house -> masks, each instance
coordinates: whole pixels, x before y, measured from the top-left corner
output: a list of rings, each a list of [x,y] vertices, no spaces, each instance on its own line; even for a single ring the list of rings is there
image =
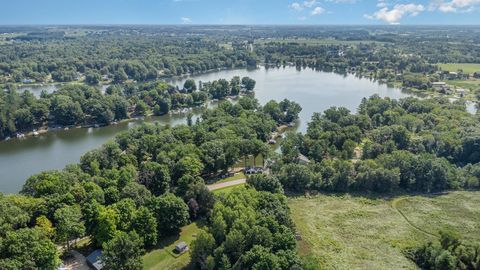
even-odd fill
[[[474,72],[473,75],[474,78],[480,79],[480,71],[478,72]]]
[[[463,98],[465,96],[466,92],[466,90],[462,88],[457,88],[456,91],[457,92],[459,96]]]
[[[432,85],[433,88],[437,90],[441,90],[445,89],[446,85],[446,83],[444,82],[433,82]]]
[[[297,160],[299,164],[303,164],[305,165],[310,163],[310,160],[305,156],[301,154],[299,154],[297,158]]]
[[[94,251],[89,255],[86,257],[87,263],[92,269],[97,270],[101,270],[103,267],[103,262],[101,261],[102,251],[99,249],[98,249]]]
[[[179,243],[175,246],[175,251],[179,254],[181,254],[189,250],[189,248],[187,244],[185,244],[187,243],[183,241]]]

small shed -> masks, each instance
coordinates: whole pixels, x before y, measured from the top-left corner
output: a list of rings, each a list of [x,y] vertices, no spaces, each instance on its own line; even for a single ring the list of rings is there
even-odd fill
[[[311,161],[305,156],[301,154],[299,154],[297,158],[297,159],[300,164],[304,164],[305,165],[310,163]]]
[[[466,93],[466,90],[462,88],[457,88],[456,91],[460,97],[464,97]]]
[[[184,253],[184,252],[188,251],[189,248],[186,242],[183,241],[179,243],[175,246],[175,251],[180,254]]]
[[[446,84],[445,82],[433,82],[432,84],[433,88],[437,90],[441,90],[445,89],[447,85]]]
[[[86,257],[87,263],[92,269],[97,270],[101,270],[103,267],[103,262],[101,261],[102,251],[103,250],[98,249],[94,251],[89,255]]]

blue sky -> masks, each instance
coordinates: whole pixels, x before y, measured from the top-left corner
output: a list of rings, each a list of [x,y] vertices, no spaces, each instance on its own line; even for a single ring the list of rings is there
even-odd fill
[[[0,24],[480,24],[480,0],[0,0]]]

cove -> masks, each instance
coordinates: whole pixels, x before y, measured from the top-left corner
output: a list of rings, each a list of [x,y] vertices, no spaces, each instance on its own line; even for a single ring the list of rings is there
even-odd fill
[[[333,106],[343,106],[355,112],[363,97],[368,97],[374,94],[378,94],[383,97],[387,96],[396,99],[408,96],[399,89],[389,87],[366,78],[359,78],[351,74],[341,75],[334,73],[317,71],[309,69],[299,70],[293,67],[269,68],[261,67],[254,70],[224,70],[188,77],[198,81],[206,82],[223,78],[228,80],[235,76],[248,76],[256,80],[255,96],[262,105],[272,99],[279,101],[287,98],[300,104],[303,109],[299,116],[298,130],[304,132],[313,112],[320,112]],[[45,170],[63,169],[68,164],[77,163],[83,154],[102,145],[118,133],[145,122],[154,122],[164,125],[174,125],[186,123],[186,114],[174,114],[129,121],[101,128],[60,130],[49,132],[38,137],[27,138],[22,140],[12,139],[14,140],[0,142],[0,193],[15,193],[19,191],[28,177]],[[175,85],[182,86],[187,77],[168,81]],[[197,116],[202,113],[202,109],[198,108],[192,111]]]

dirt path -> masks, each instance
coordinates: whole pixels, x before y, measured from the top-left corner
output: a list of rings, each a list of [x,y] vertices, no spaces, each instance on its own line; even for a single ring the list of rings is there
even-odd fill
[[[212,191],[224,188],[238,185],[246,183],[246,179],[237,179],[239,180],[234,180],[232,181],[215,184],[212,184],[207,186],[210,191]]]
[[[392,201],[391,205],[403,218],[411,227],[429,236],[434,236],[432,237],[438,238],[438,235],[431,233],[419,227],[409,220],[407,216],[399,209],[397,208],[398,204],[408,198],[405,197],[399,197],[401,198],[396,198]]]
[[[78,270],[91,270],[91,269],[87,264],[86,257],[82,255],[82,254],[75,250],[72,250],[71,253],[73,256],[74,257],[64,262],[67,269]]]

